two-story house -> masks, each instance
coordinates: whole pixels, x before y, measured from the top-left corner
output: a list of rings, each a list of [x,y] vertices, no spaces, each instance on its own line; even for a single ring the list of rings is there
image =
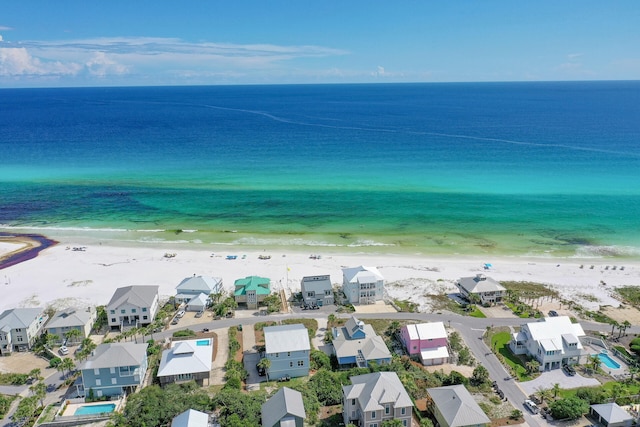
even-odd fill
[[[456,283],[457,288],[462,296],[469,301],[474,302],[476,299],[480,304],[487,305],[493,304],[502,301],[506,293],[506,289],[498,282],[493,279],[482,274],[477,274],[476,276],[460,278]]]
[[[258,305],[271,293],[270,286],[270,279],[256,276],[249,276],[245,278],[236,280],[234,284],[235,289],[234,292],[234,299],[239,304],[246,304],[248,309],[257,309]]]
[[[286,325],[272,326],[263,328],[265,343],[265,357],[270,361],[270,365],[267,371],[267,376],[269,380],[276,380],[287,376],[292,377],[298,377],[307,376],[309,372],[310,362],[310,343],[308,331],[304,325],[300,324]]]
[[[384,278],[375,267],[357,266],[359,267],[348,268],[342,269],[343,275],[343,292],[347,299],[352,304],[370,304],[383,299],[384,287]]]
[[[433,388],[428,388],[427,391],[433,404],[430,408],[440,427],[481,427],[490,423],[491,421],[478,404],[473,397],[463,385],[456,385]]]
[[[157,376],[162,386],[170,383],[194,381],[201,386],[209,385],[209,381],[212,363],[213,347],[213,340],[209,338],[193,340],[173,341],[170,349],[164,350],[162,354]]]
[[[410,427],[411,423],[413,404],[406,390],[395,372],[377,372],[368,374],[350,377],[351,385],[343,386],[343,421],[345,425],[354,424],[363,427],[380,427],[385,420],[400,420],[403,426]]]
[[[221,294],[223,291],[223,285],[222,278],[217,277],[199,276],[194,276],[183,279],[176,287],[176,292],[175,301],[180,304],[185,303],[187,311],[200,311],[203,307],[202,301],[207,302],[211,294]],[[190,301],[194,301],[193,305]]]
[[[306,414],[303,402],[302,395],[299,391],[293,390],[287,387],[282,387],[261,406],[261,427],[303,427]]]
[[[147,286],[135,285],[116,289],[110,301],[106,307],[109,328],[113,328],[136,327],[151,324],[154,320],[159,308],[159,286]]]
[[[89,336],[97,317],[97,311],[92,306],[86,309],[68,308],[55,313],[46,325],[45,330],[46,333],[58,337],[58,344],[68,340],[73,340],[69,343],[75,343],[80,342]],[[73,329],[79,331],[79,335],[69,334]]]
[[[443,322],[430,322],[432,323],[411,324],[403,326],[400,330],[400,338],[406,350],[409,355],[419,357],[424,365],[436,365],[448,363],[449,359],[447,333]]]
[[[105,396],[119,396],[135,392],[138,387],[142,385],[148,365],[147,358],[147,348],[148,344],[144,343],[139,344],[130,342],[120,343],[100,344],[84,362],[79,366],[82,376],[83,388],[85,396],[92,395],[97,398]]]
[[[306,276],[301,279],[301,292],[303,301],[305,304],[321,306],[334,304],[334,298],[330,275],[321,275],[317,276]]]
[[[353,316],[341,327],[334,327],[332,330],[332,342],[337,361],[341,368],[358,367],[367,367],[372,362],[379,364],[387,364],[391,362],[392,356],[387,346],[382,338],[375,333],[372,326],[361,321]]]
[[[571,365],[579,363],[584,354],[584,349],[579,338],[586,335],[580,323],[572,323],[568,316],[541,318],[539,321],[523,324],[519,332],[513,333],[509,346],[513,353],[518,355],[525,354],[536,359],[540,364],[540,370],[547,370],[560,368],[565,364]]]
[[[48,317],[42,308],[18,308],[6,310],[0,315],[0,355],[6,355],[10,354],[14,351],[26,351],[30,349],[36,340],[41,334]]]

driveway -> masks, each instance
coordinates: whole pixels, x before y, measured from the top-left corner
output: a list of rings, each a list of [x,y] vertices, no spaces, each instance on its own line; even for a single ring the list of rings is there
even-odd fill
[[[556,369],[544,372],[536,379],[518,384],[527,396],[535,393],[541,389],[552,389],[555,383],[560,384],[561,388],[568,389],[583,387],[596,386],[600,385],[599,381],[593,378],[584,377],[577,373],[573,376],[570,376],[564,373],[562,369]]]

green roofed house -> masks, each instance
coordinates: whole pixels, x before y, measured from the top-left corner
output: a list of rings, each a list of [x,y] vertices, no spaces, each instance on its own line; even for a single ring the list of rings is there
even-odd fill
[[[239,304],[246,304],[248,309],[257,309],[258,305],[271,293],[270,286],[270,279],[256,276],[250,276],[243,279],[239,279],[235,281],[235,288],[234,295],[235,301]]]

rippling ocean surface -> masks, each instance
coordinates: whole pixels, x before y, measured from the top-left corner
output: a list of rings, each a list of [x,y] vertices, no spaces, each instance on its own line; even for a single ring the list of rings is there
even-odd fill
[[[287,246],[401,253],[640,257],[640,82],[559,82],[555,83],[408,84],[28,89],[0,89],[0,231],[27,230],[53,236],[84,236],[106,241],[182,242],[202,245]]]

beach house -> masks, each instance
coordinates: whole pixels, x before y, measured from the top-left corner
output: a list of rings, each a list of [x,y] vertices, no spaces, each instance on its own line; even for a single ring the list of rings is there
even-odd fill
[[[344,425],[354,424],[363,427],[380,427],[385,420],[400,420],[403,426],[411,426],[413,404],[410,397],[395,372],[378,372],[350,377],[351,385],[343,386],[343,419]]]
[[[493,279],[482,274],[477,274],[476,276],[460,278],[456,283],[456,285],[461,295],[470,302],[477,302],[484,305],[489,305],[502,301],[506,293],[506,289],[498,282]]]
[[[249,276],[245,278],[236,280],[234,284],[235,289],[234,294],[235,301],[239,304],[245,304],[248,309],[257,309],[258,305],[271,293],[270,286],[270,279],[256,276]]]
[[[634,417],[613,401],[609,403],[597,404],[591,405],[589,415],[601,425],[607,427],[631,427],[634,423]]]
[[[304,325],[300,324],[285,325],[263,327],[265,346],[265,357],[270,361],[270,365],[267,370],[266,373],[269,380],[275,380],[288,376],[292,378],[297,377],[307,376],[309,372],[310,362],[310,343],[308,331]]]
[[[282,387],[261,406],[261,426],[266,427],[303,427],[306,416],[301,392],[286,387]]]
[[[440,427],[477,427],[484,426],[492,422],[476,402],[473,397],[462,384],[455,385],[433,388],[428,388],[427,392],[432,402],[431,410]]]
[[[432,323],[411,324],[403,326],[400,330],[400,339],[409,355],[413,357],[419,357],[424,365],[436,365],[448,363],[449,357],[447,333],[443,322],[430,322]]]
[[[370,304],[383,299],[384,285],[384,278],[375,267],[357,266],[359,267],[347,268],[342,269],[343,277],[343,293],[350,304]]]
[[[188,409],[172,419],[171,427],[212,427],[212,424],[209,423],[209,415],[206,413],[192,409]]]
[[[330,275],[320,275],[318,276],[306,276],[301,279],[301,291],[303,302],[308,305],[314,305],[321,306],[334,304],[334,298]]]
[[[99,344],[92,353],[79,367],[82,376],[83,390],[85,396],[92,396],[97,398],[105,396],[119,396],[135,392],[138,387],[142,385],[148,365],[147,358],[147,348],[148,344],[144,343],[139,344],[131,342],[119,343]]]
[[[159,286],[141,286],[129,286],[116,289],[110,301],[107,305],[106,309],[109,328],[115,328],[136,327],[146,325],[152,323],[159,308]]]
[[[340,368],[359,367],[367,367],[372,362],[379,364],[387,364],[391,362],[391,354],[383,339],[375,333],[372,326],[361,321],[353,316],[342,326],[332,328],[332,342],[335,354]]]
[[[521,325],[520,331],[513,333],[509,345],[512,352],[518,355],[525,354],[536,359],[540,364],[540,371],[560,368],[565,364],[570,365],[579,363],[584,351],[580,338],[586,335],[580,323],[572,323],[568,316],[558,316],[545,318]]]
[[[16,308],[4,311],[0,316],[0,356],[8,355],[15,351],[26,351],[30,349],[38,337],[42,332],[48,317],[43,308]]]
[[[205,338],[205,339],[173,341],[170,348],[163,351],[157,376],[162,386],[172,383],[194,381],[201,386],[209,385],[213,351],[213,338]]]
[[[85,309],[69,308],[56,312],[45,326],[45,333],[58,337],[57,344],[67,341],[67,344],[77,343],[88,337],[95,322],[97,317],[97,310],[91,306]],[[78,331],[78,333],[71,333],[71,331]]]
[[[206,304],[212,294],[221,294],[223,291],[223,283],[222,278],[217,277],[199,276],[194,276],[183,279],[176,287],[176,292],[175,301],[179,304],[186,304],[185,311],[199,311],[204,308],[206,308]],[[203,308],[203,300],[205,306]]]

